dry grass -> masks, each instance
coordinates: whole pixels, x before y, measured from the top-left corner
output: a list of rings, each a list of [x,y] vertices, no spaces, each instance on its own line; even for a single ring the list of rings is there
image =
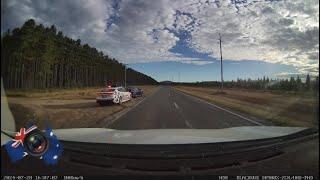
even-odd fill
[[[11,110],[15,118],[17,127],[22,127],[28,122],[32,122],[36,124],[40,127],[44,127],[48,125],[54,128],[73,128],[96,127],[103,127],[104,119],[115,113],[132,106],[138,102],[142,98],[135,98],[128,102],[124,103],[121,105],[113,105],[101,106],[97,104],[95,100],[97,93],[102,87],[97,88],[69,89],[64,89],[45,91],[10,91],[6,92],[8,97],[8,102]],[[144,90],[145,97],[149,95],[156,90],[157,86],[137,86]]]
[[[271,121],[274,125],[293,126],[297,126],[316,127],[317,125],[316,121],[318,121],[318,99],[312,96],[308,96],[295,94],[267,92],[251,90],[227,89],[224,90],[224,93],[220,93],[218,89],[198,87],[176,86],[175,88],[186,93],[227,108],[254,116],[260,118]]]

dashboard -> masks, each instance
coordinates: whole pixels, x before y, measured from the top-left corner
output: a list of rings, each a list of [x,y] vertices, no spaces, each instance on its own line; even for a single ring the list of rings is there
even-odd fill
[[[40,159],[32,157],[26,157],[18,163],[12,164],[7,155],[5,148],[1,147],[2,163],[1,173],[4,175],[16,175],[20,174],[29,175],[63,175],[67,174],[78,175],[178,175],[282,175],[312,175],[318,177],[319,157],[319,144],[318,133],[308,131],[304,131],[299,133],[283,137],[272,138],[261,140],[255,140],[234,142],[191,144],[163,145],[141,145],[93,143],[86,143],[62,141],[64,148],[63,154],[58,164],[49,168],[43,165],[43,163]]]

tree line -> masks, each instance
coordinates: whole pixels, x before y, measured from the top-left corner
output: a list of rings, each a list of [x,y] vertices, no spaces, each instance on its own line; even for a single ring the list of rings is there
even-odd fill
[[[87,44],[81,44],[81,39],[75,40],[63,35],[61,31],[57,31],[56,26],[45,27],[41,24],[37,25],[33,19],[30,19],[25,22],[21,28],[16,28],[3,34],[1,38],[1,74],[5,88],[14,89],[34,89],[57,88],[87,87],[94,86],[101,86],[109,83],[124,84],[125,65],[119,63],[116,59],[112,58],[93,47],[91,47]],[[129,68],[127,70],[127,84],[155,84],[158,82],[146,75]]]
[[[305,79],[303,82],[302,80],[299,76],[295,77],[291,77],[288,79],[274,79],[266,77],[260,78],[253,80],[249,78],[248,79],[244,79],[238,78],[235,82],[234,80],[230,81],[225,81],[223,85],[228,88],[241,88],[248,89],[269,90],[274,90],[295,91],[318,91],[319,87],[319,78],[317,75],[315,78],[311,78],[309,74],[307,74]],[[185,83],[179,83],[177,84],[190,85],[196,86],[211,87],[219,87],[221,86],[221,82],[215,81],[203,81],[205,82]]]

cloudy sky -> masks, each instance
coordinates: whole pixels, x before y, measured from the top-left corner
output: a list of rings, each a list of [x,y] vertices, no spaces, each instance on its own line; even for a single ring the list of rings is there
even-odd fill
[[[226,65],[225,75],[227,79],[235,79],[239,77],[247,77],[256,78],[264,75],[271,76],[282,76],[288,74],[318,74],[319,58],[319,0],[188,0],[91,0],[1,0],[1,32],[20,26],[29,18],[33,18],[37,22],[48,26],[53,24],[71,38],[78,39],[93,46],[124,63],[129,63],[131,67],[148,74],[159,80],[173,79],[177,80],[180,73],[180,80],[189,81],[218,80],[219,65],[218,60],[220,56],[219,52],[218,33],[221,33],[223,42],[223,55]]]

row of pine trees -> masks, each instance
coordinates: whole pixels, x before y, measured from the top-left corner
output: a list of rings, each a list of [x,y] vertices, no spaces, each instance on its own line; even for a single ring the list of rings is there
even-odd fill
[[[246,88],[261,89],[280,90],[291,91],[306,91],[317,90],[319,86],[319,81],[318,76],[313,79],[312,80],[309,74],[307,74],[303,82],[302,80],[299,76],[282,79],[270,79],[265,77],[262,79],[253,80],[249,79],[245,80],[241,79],[237,79],[236,83],[232,81],[229,85],[229,86],[234,87]]]
[[[11,89],[34,89],[57,88],[85,87],[96,86],[101,86],[107,83],[124,84],[124,74],[125,66],[114,59],[100,52],[95,48],[91,47],[87,44],[82,45],[80,40],[74,40],[63,35],[61,31],[57,32],[56,26],[45,27],[41,24],[37,25],[33,19],[29,19],[21,28],[16,28],[3,34],[1,38],[1,74],[5,87]],[[157,82],[150,77],[129,68],[127,71],[127,84],[156,84]]]
[[[270,79],[267,77],[260,78],[256,79],[253,80],[249,78],[247,79],[241,79],[239,78],[235,81],[225,81],[224,83],[224,87],[231,88],[257,89],[262,90],[274,90],[295,91],[312,91],[317,92],[319,88],[319,78],[318,76],[313,78],[312,79],[308,73],[305,78],[302,80],[299,76],[295,77],[291,77],[288,79]],[[209,81],[207,82],[185,83],[182,84],[186,85],[193,85],[207,87],[220,87],[222,83],[215,81]]]

